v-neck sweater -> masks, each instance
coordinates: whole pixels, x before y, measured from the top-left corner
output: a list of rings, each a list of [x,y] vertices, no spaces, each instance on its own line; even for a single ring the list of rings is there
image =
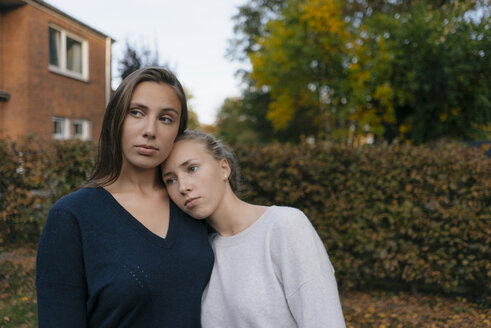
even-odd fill
[[[36,274],[36,284],[38,300],[39,327],[200,327],[201,295],[210,277],[214,258],[208,239],[206,222],[193,219],[179,209],[170,199],[169,225],[166,237],[162,238],[150,231],[119,204],[109,192],[102,188],[83,188],[60,199],[50,210],[38,247]]]

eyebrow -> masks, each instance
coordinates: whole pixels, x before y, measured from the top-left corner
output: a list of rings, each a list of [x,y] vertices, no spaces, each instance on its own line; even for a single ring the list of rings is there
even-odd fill
[[[188,165],[191,161],[195,160],[197,159],[191,158],[193,159],[189,159],[180,164],[179,167],[184,167]],[[165,177],[169,175],[172,175],[173,173],[174,172],[170,171],[165,173],[161,176],[164,177]]]
[[[130,104],[130,108],[139,108],[147,110],[149,109],[148,106],[145,105],[137,102],[133,102],[131,103]],[[161,111],[164,112],[173,112],[178,116],[180,115],[178,111],[174,108],[173,107],[170,107],[166,108],[162,108]]]

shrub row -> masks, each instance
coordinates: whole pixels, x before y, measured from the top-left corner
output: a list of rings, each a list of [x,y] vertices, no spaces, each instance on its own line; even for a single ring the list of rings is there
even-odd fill
[[[390,146],[378,145],[355,149],[338,146],[282,145],[274,144],[260,147],[239,145],[234,147],[238,156],[243,180],[242,193],[245,199],[254,203],[286,205],[300,208],[309,217],[324,241],[336,270],[339,284],[347,288],[373,285],[382,282],[427,287],[446,292],[468,292],[490,295],[491,264],[489,260],[491,237],[491,159],[486,157],[480,149],[463,147],[457,144],[422,146],[394,145]],[[94,162],[96,150],[94,143],[77,141],[45,142],[31,138],[14,142],[4,140],[0,142],[0,244],[27,242],[36,243],[50,206],[60,197],[79,186],[86,178]]]
[[[324,242],[336,269],[338,282],[346,287],[367,286],[382,283],[433,289],[445,292],[485,293],[489,295],[491,272],[490,252],[491,238],[491,159],[484,156],[483,151],[475,148],[471,149],[455,144],[433,146],[379,145],[356,149],[341,147],[271,145],[266,147],[235,147],[242,168],[243,194],[247,200],[258,203],[290,205],[302,209],[311,220]]]
[[[0,140],[0,245],[10,245],[26,242],[37,243],[49,209],[54,202],[83,183],[89,174],[94,162],[97,148],[93,142],[74,141],[44,141],[35,137],[27,137],[16,141]]]

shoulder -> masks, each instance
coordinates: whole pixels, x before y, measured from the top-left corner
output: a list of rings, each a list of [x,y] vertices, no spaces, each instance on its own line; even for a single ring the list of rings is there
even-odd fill
[[[300,210],[296,208],[287,206],[278,206],[274,205],[269,208],[270,211],[276,215],[282,216],[286,219],[295,220],[301,220],[306,217],[304,213]]]
[[[269,229],[273,248],[281,247],[285,247],[285,245],[290,245],[289,248],[294,243],[300,243],[309,242],[316,238],[317,234],[315,229],[305,214],[300,209],[283,206],[272,206],[269,213],[270,219],[270,224]]]
[[[50,209],[48,215],[48,221],[50,220],[63,219],[65,222],[67,217],[71,217],[76,220],[83,218],[90,221],[99,213],[103,212],[107,206],[107,200],[104,193],[104,190],[100,188],[82,188],[66,195],[59,199]]]
[[[323,243],[311,222],[301,210],[289,207],[273,207],[274,211],[274,224],[271,230],[271,253],[274,262],[284,265],[294,263],[295,270],[299,270],[307,276],[311,277],[310,273],[314,272],[320,272],[320,267],[328,268],[334,272]]]
[[[52,206],[51,211],[64,211],[73,210],[80,206],[89,204],[94,205],[94,201],[101,199],[102,195],[100,188],[82,188],[66,195],[61,198]]]
[[[79,245],[80,241],[82,228],[86,222],[93,222],[97,217],[97,213],[94,212],[94,209],[100,207],[102,203],[97,204],[94,200],[100,190],[84,188],[68,194],[59,199],[50,209],[45,223],[40,241],[39,247],[49,248],[54,245],[61,248],[66,247],[66,245]]]
[[[284,206],[272,206],[269,210],[273,223],[275,230],[282,232],[294,232],[299,229],[307,229],[309,230],[313,228],[311,223],[305,214],[300,210],[296,208]]]

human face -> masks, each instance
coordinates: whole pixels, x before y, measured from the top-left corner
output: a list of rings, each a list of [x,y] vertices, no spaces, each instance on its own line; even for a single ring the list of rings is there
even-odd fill
[[[169,155],[178,132],[181,109],[180,101],[174,91],[167,84],[152,82],[142,82],[135,89],[131,98],[129,111],[124,119],[122,131],[122,139],[123,167],[130,167],[142,169],[147,169],[154,168],[161,164]]]
[[[190,140],[181,140],[176,143],[171,153],[162,166],[162,176],[168,192],[173,201],[185,212],[196,219],[202,219],[212,216],[220,207],[227,191],[228,181],[230,170],[228,163],[225,159],[221,160],[216,160],[201,142]]]

